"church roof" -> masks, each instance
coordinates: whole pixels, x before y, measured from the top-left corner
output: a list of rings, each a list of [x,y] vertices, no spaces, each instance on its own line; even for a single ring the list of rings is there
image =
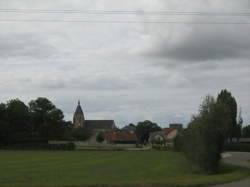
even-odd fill
[[[110,130],[115,128],[115,124],[114,120],[85,120],[86,127],[90,129],[97,129],[106,130]]]
[[[83,115],[83,112],[79,101],[78,104],[78,105],[75,112],[75,116],[76,114],[80,114]]]

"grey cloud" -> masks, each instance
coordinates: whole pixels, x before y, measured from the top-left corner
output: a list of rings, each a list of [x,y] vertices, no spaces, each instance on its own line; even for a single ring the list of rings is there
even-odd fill
[[[147,57],[170,59],[176,61],[176,63],[201,63],[214,60],[239,59],[246,59],[250,58],[250,48],[249,25],[227,24],[212,24],[184,25],[165,24],[159,25],[152,29],[147,29],[151,38],[148,45],[149,46],[141,53]],[[182,1],[191,11],[220,12],[241,12],[246,9],[247,5],[249,8],[249,1],[228,1],[226,0],[201,2],[193,4],[186,0]],[[187,16],[185,17],[177,17],[173,19],[174,21],[195,22],[250,22],[250,17],[224,16]],[[167,7],[167,2],[162,4]],[[220,7],[224,7],[221,10]]]
[[[4,59],[9,58],[37,58],[35,59],[51,57],[55,52],[55,48],[47,42],[46,43],[46,38],[33,34],[28,34],[24,33],[20,34],[19,33],[16,33],[12,34],[1,34],[0,37],[0,58]]]
[[[167,40],[159,40],[157,44],[152,47],[149,51],[145,52],[146,56],[151,56],[161,58],[173,59],[177,61],[198,62],[202,62],[215,60],[246,58],[250,57],[249,49],[250,51],[250,39],[249,34],[247,30],[248,26],[241,26],[241,29],[235,27],[229,26],[213,26],[215,25],[208,26],[203,26],[192,26],[192,30],[186,37],[181,39],[181,41],[173,41],[169,43]]]

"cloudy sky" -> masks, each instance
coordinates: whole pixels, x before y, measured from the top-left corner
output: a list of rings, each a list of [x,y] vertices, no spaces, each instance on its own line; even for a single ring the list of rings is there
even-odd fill
[[[170,16],[138,14],[120,15],[102,15],[80,14],[0,12],[0,102],[5,102],[10,99],[17,98],[27,102],[40,96],[47,97],[65,112],[66,119],[71,120],[79,98],[87,119],[114,119],[119,127],[131,122],[135,123],[142,120],[153,120],[165,128],[170,123],[188,123],[192,114],[196,113],[204,96],[208,94],[216,96],[220,90],[226,88],[232,92],[241,108],[245,124],[250,124],[250,24],[187,24],[165,23],[144,23],[148,22],[188,22],[197,23],[232,22],[237,23],[250,22],[250,16],[190,16]],[[250,0],[154,0],[128,0],[124,1],[110,0],[39,0],[35,1],[31,0],[0,0],[0,9],[27,9],[62,10],[139,11],[218,12],[250,12]],[[116,22],[135,22],[133,23],[95,23],[73,22],[42,22],[38,20],[77,20]],[[19,20],[37,20],[36,22],[25,22]],[[5,20],[17,20],[14,22],[9,22]]]

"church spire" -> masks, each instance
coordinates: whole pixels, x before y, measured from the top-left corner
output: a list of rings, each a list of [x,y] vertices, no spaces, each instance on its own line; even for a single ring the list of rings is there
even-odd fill
[[[81,107],[80,102],[80,100],[78,100],[78,104],[75,111],[73,118],[73,123],[75,127],[80,127],[84,125],[85,117],[84,119],[84,114]]]

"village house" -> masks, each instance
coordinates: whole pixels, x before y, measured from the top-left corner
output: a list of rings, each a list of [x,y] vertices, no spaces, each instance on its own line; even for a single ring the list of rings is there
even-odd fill
[[[149,137],[149,141],[152,147],[153,146],[162,146],[173,147],[174,145],[174,140],[177,135],[183,130],[183,125],[181,124],[171,124],[170,123],[169,128],[164,128],[162,131],[158,131],[150,133]]]

